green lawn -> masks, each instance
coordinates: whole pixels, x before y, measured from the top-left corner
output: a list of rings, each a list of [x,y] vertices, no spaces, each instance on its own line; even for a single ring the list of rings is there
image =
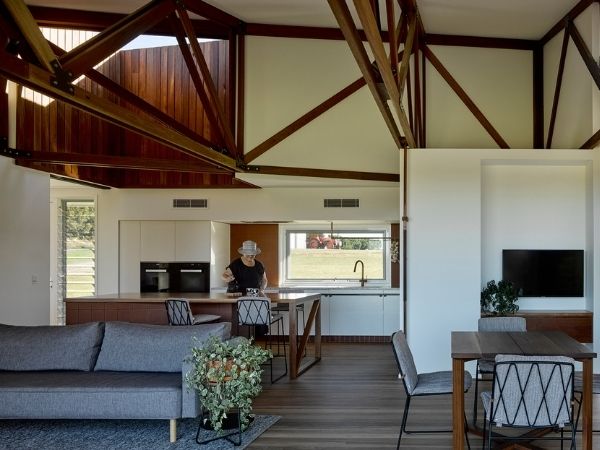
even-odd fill
[[[294,249],[291,253],[288,278],[293,279],[359,279],[361,274],[361,268],[359,263],[356,274],[353,270],[355,262],[359,259],[363,261],[365,270],[365,277],[368,279],[383,279],[383,253],[379,250],[352,250],[330,249]]]

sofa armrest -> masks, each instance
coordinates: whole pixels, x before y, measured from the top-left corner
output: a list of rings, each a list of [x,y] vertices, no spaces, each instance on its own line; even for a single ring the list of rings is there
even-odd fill
[[[181,414],[182,418],[195,418],[201,414],[201,405],[199,397],[194,389],[188,386],[186,379],[186,375],[191,371],[193,367],[191,362],[187,358],[183,360],[182,369],[182,410]]]

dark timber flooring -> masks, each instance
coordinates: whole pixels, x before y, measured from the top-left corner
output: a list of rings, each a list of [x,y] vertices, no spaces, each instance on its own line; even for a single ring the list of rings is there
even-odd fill
[[[264,390],[254,402],[254,413],[281,415],[282,419],[257,439],[249,449],[394,449],[396,446],[405,398],[402,381],[397,378],[397,367],[390,344],[329,344],[323,344],[323,356],[322,361],[292,382],[285,378],[272,385],[268,382],[268,367],[265,371]],[[450,395],[412,399],[408,428],[428,427],[449,429],[451,425],[451,402]],[[452,449],[452,437],[450,433],[419,435],[403,435],[401,449]],[[536,441],[537,448],[559,449],[559,442]],[[473,397],[473,389],[466,394],[467,416],[471,421]],[[481,448],[482,439],[470,433],[471,448]],[[596,396],[594,406],[598,418],[600,405],[600,396]],[[600,448],[600,434],[594,434],[594,448]],[[594,423],[594,429],[600,428],[600,422],[596,419]],[[279,368],[280,358],[275,367],[276,372]]]

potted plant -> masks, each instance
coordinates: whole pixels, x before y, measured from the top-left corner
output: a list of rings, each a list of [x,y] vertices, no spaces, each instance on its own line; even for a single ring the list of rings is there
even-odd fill
[[[197,391],[204,409],[208,414],[203,423],[216,431],[222,431],[224,422],[228,417],[228,413],[237,409],[242,430],[246,429],[250,422],[250,413],[252,409],[252,399],[262,391],[261,380],[262,370],[261,365],[265,363],[272,355],[271,351],[252,344],[252,341],[242,337],[233,339],[229,341],[221,341],[218,337],[211,336],[206,342],[192,348],[190,359],[193,368],[186,375],[186,380],[189,387]]]
[[[516,290],[510,281],[500,280],[497,284],[495,280],[491,280],[481,292],[480,304],[482,312],[500,316],[517,313],[520,307],[517,305],[518,297]]]

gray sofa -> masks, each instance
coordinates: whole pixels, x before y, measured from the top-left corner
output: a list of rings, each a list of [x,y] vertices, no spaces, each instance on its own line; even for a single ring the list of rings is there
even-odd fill
[[[43,326],[35,327],[0,325],[0,419],[170,419],[170,442],[176,441],[176,420],[180,418],[197,417],[201,411],[196,394],[187,388],[184,376],[191,368],[184,360],[193,345],[201,345],[211,334],[227,340],[230,336],[231,324],[227,322],[177,327],[119,322],[95,322],[85,324],[65,326]]]

